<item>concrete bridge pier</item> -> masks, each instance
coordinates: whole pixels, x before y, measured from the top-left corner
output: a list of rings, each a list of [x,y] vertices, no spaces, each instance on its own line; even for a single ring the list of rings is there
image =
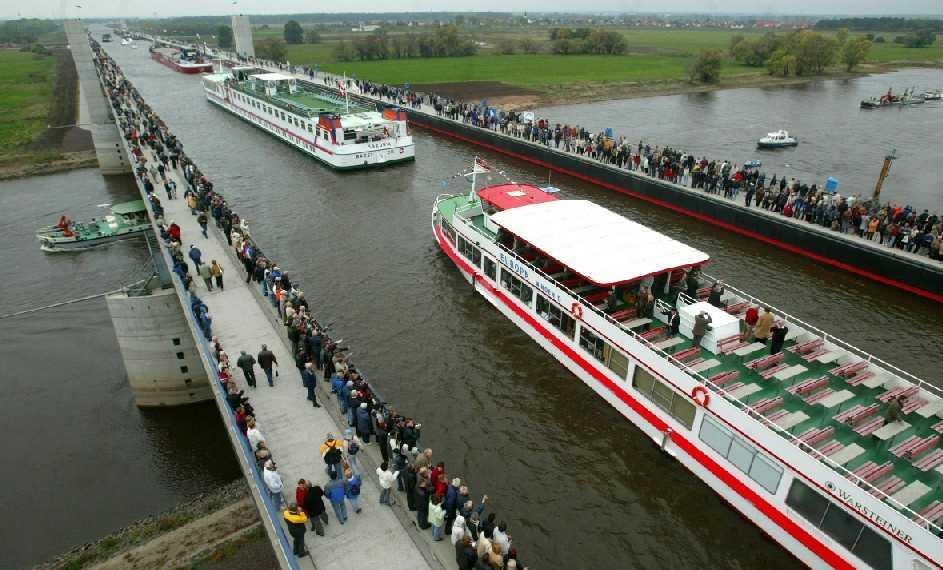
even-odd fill
[[[87,106],[87,123],[80,126],[91,133],[98,163],[101,173],[105,175],[121,175],[131,173],[132,169],[120,145],[120,134],[111,114],[110,106],[102,92],[93,61],[94,57],[89,44],[85,26],[79,21],[65,21],[64,27],[79,79],[80,88]]]

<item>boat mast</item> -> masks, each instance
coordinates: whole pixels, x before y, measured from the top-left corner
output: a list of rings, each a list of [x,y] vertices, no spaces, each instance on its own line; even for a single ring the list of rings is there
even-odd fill
[[[891,164],[892,161],[896,159],[896,148],[890,154],[885,156],[884,162],[875,187],[872,198],[874,205],[880,205],[880,195],[883,184],[888,175]]]

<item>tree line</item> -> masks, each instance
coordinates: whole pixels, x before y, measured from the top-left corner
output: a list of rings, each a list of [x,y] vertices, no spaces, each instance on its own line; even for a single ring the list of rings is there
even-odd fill
[[[852,18],[825,19],[817,21],[815,28],[819,30],[836,30],[844,28],[849,30],[867,32],[904,32],[917,31],[925,29],[943,32],[943,20],[937,19],[928,19],[893,17],[858,17]]]
[[[748,66],[759,67],[765,66],[771,75],[787,76],[791,75],[802,76],[818,74],[837,62],[842,63],[849,72],[865,60],[870,50],[872,42],[869,38],[862,36],[851,38],[848,29],[841,28],[831,35],[807,29],[781,34],[769,32],[760,36],[748,38],[740,34],[731,37],[729,49],[729,53],[735,60]]]
[[[60,25],[54,22],[48,20],[32,19],[18,19],[0,23],[0,43],[22,45],[35,43],[42,35],[59,29]]]
[[[431,32],[390,35],[382,29],[351,41],[341,40],[334,49],[334,58],[338,61],[361,61],[416,58],[451,57],[469,56],[477,54],[478,46],[471,38],[461,35],[455,25],[440,27]]]

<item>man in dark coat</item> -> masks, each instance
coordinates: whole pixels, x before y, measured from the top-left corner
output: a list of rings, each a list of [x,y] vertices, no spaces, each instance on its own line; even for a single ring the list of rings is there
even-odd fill
[[[273,352],[267,348],[267,345],[263,344],[260,351],[257,356],[258,363],[263,370],[267,378],[269,386],[274,386],[273,379],[273,365],[277,366],[277,359]]]
[[[305,494],[304,507],[311,523],[311,530],[320,536],[324,536],[324,525],[327,525],[329,520],[326,511],[326,507],[323,500],[324,493],[322,488],[316,485],[309,488]]]
[[[307,362],[303,373],[302,374],[302,379],[304,387],[307,389],[307,399],[312,402],[313,407],[321,407],[317,401],[315,390],[317,378],[314,370],[313,363]]]
[[[255,359],[244,351],[241,351],[240,357],[238,359],[236,364],[243,372],[247,382],[250,387],[255,388],[256,386],[256,378],[254,372],[254,365],[257,363]]]
[[[780,352],[785,341],[785,338],[789,330],[782,321],[776,321],[770,331],[770,337],[771,341],[770,350],[770,354],[776,354]]]

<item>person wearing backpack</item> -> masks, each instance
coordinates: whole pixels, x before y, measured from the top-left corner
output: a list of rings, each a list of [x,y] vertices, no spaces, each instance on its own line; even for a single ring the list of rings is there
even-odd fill
[[[345,499],[348,492],[348,486],[346,480],[340,479],[335,471],[330,474],[331,480],[325,485],[324,490],[325,496],[330,500],[336,516],[342,526],[348,520]]]
[[[326,471],[329,476],[337,476],[339,472],[339,466],[342,459],[342,444],[335,438],[333,434],[329,433],[326,440],[320,447],[320,453],[326,465]]]
[[[359,465],[358,458],[358,454],[361,447],[361,443],[357,437],[351,433],[350,429],[345,430],[345,439],[347,450],[347,461],[350,468],[355,475],[361,475],[362,471]]]
[[[345,470],[346,486],[346,497],[355,513],[359,514],[362,509],[360,501],[362,482],[360,475],[350,469]]]

